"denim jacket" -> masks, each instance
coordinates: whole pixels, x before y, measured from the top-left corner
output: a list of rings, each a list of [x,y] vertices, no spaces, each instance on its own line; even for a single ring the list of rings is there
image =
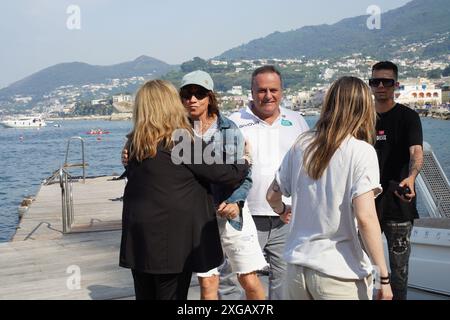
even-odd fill
[[[210,143],[221,143],[223,147],[223,151],[227,158],[235,159],[241,159],[244,153],[245,140],[241,132],[234,122],[233,122],[219,113],[218,120],[218,126],[220,133],[221,141],[213,141]],[[218,205],[223,202],[230,203],[238,203],[242,204],[246,199],[252,185],[251,172],[250,170],[243,183],[238,188],[234,190],[228,187],[221,185],[211,185],[211,189],[214,199],[215,204]]]

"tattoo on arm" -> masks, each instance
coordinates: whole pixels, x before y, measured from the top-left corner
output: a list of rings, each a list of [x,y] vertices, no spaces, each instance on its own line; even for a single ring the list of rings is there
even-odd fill
[[[409,172],[411,177],[412,175],[415,177],[419,174],[422,168],[423,164],[423,159],[411,159],[410,163],[410,167]]]
[[[417,176],[420,172],[423,166],[423,153],[421,152],[416,152],[411,156],[409,168],[409,175],[412,176],[417,177]]]

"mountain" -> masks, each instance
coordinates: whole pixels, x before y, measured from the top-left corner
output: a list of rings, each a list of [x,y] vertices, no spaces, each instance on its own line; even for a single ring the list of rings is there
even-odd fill
[[[79,86],[87,84],[104,83],[111,79],[131,78],[135,76],[156,77],[165,74],[174,67],[162,61],[146,56],[141,56],[133,61],[107,66],[97,66],[79,62],[66,63],[58,64],[42,70],[14,83],[7,87],[0,90],[0,98],[6,98],[16,94],[35,96],[40,96],[49,92],[59,87],[68,85]]]
[[[276,32],[225,52],[216,58],[223,59],[295,58],[300,58],[304,56],[308,58],[332,58],[359,52],[369,56],[382,57],[391,57],[403,50],[405,46],[421,42],[426,42],[432,38],[440,37],[418,53],[425,57],[429,57],[450,52],[450,8],[448,0],[414,0],[401,7],[381,14],[381,29],[370,30],[367,26],[368,15],[345,19],[333,25],[306,26],[296,30],[285,32]]]

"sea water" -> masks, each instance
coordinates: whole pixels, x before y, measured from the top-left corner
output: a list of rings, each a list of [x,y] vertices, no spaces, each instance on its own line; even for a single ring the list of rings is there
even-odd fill
[[[40,129],[14,129],[0,128],[0,149],[1,153],[0,180],[0,242],[8,241],[13,235],[18,223],[18,208],[23,198],[36,195],[43,180],[49,177],[60,168],[64,161],[67,146],[67,142],[70,137],[81,136],[85,141],[85,156],[89,166],[86,172],[87,176],[110,175],[120,175],[123,171],[120,159],[123,146],[126,140],[126,134],[131,130],[131,121],[116,122],[110,121],[85,121],[67,120],[65,121],[56,121]],[[424,140],[430,143],[447,176],[450,177],[450,121],[422,118]],[[72,140],[68,163],[81,163],[81,146],[79,140]],[[92,130],[100,129],[110,132],[107,134],[95,135],[87,134]],[[316,123],[318,117],[305,117],[311,127]],[[78,176],[82,174],[82,169],[70,169],[71,174]]]

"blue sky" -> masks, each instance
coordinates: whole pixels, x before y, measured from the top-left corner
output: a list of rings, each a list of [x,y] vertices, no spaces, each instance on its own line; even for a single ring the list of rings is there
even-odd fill
[[[69,0],[18,0],[14,1],[1,1],[0,38],[1,43],[0,58],[0,88],[10,84],[44,68],[58,63],[77,61],[100,65],[108,65],[132,60],[143,54],[157,58],[171,64],[178,64],[197,56],[204,58],[211,58],[229,49],[267,35],[275,31],[288,31],[307,25],[332,24],[344,18],[366,14],[367,8],[371,5],[378,5],[383,12],[402,6],[410,0],[229,0],[225,1],[203,0],[184,1],[180,0]],[[67,21],[74,16],[66,12],[70,5],[77,5],[80,10],[81,21],[79,30],[71,30],[67,28]]]

